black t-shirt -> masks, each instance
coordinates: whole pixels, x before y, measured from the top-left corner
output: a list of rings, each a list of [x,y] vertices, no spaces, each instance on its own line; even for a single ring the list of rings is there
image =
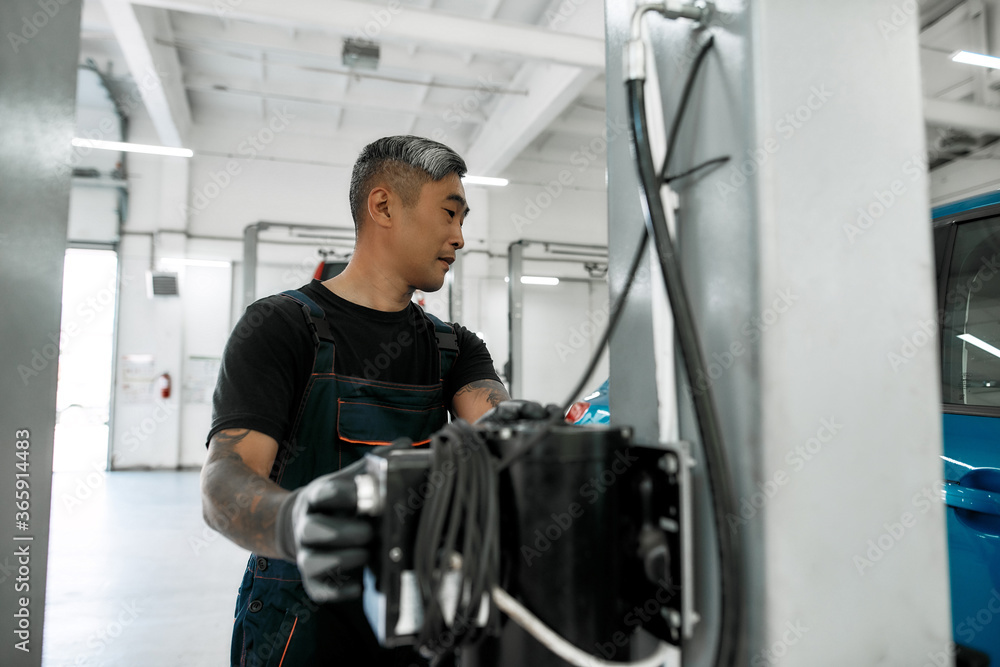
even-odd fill
[[[275,294],[260,300],[248,307],[227,342],[213,399],[213,421],[208,440],[219,430],[232,428],[251,429],[268,435],[280,443],[289,436],[293,418],[312,370],[315,344],[300,304]],[[439,363],[435,331],[412,302],[400,312],[383,312],[356,305],[334,294],[318,280],[299,289],[324,310],[335,344],[334,370],[336,374],[396,383],[420,385],[432,384],[438,381]],[[490,354],[480,338],[460,325],[454,325],[460,351],[454,365],[444,380],[445,403],[449,406],[456,391],[471,382],[479,380],[498,380]]]

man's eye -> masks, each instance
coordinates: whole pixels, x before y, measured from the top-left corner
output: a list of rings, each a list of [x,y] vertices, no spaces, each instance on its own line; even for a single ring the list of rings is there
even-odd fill
[[[454,218],[454,217],[456,213],[455,211],[448,209],[444,209],[449,215],[450,217]]]

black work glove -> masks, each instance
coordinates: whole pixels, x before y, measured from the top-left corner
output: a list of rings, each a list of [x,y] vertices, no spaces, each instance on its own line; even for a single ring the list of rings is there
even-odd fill
[[[282,558],[297,563],[306,593],[316,602],[332,602],[356,599],[361,596],[363,567],[368,559],[367,545],[371,541],[373,532],[370,523],[357,517],[357,493],[354,479],[356,475],[365,472],[363,459],[339,471],[318,477],[307,485],[292,492],[280,506],[276,520],[276,544]]]
[[[476,425],[508,425],[519,421],[530,420],[544,420],[561,413],[561,407],[554,405],[543,406],[538,402],[515,399],[500,402],[500,403],[485,413],[476,421]]]

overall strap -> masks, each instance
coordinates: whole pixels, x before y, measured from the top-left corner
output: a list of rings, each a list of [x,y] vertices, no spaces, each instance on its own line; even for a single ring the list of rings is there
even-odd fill
[[[313,338],[315,348],[314,373],[332,373],[335,349],[332,334],[323,309],[310,298],[299,290],[286,290],[279,295],[295,302],[300,306]]]
[[[458,338],[453,326],[444,322],[435,316],[424,311],[424,315],[431,321],[434,326],[439,353],[441,376],[442,381],[453,367],[457,359],[459,353]]]

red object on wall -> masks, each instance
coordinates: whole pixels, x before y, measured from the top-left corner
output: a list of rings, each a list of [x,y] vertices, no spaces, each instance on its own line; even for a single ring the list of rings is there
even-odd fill
[[[158,378],[157,382],[160,392],[161,398],[165,399],[169,399],[171,394],[171,387],[172,383],[169,373],[164,373]]]

